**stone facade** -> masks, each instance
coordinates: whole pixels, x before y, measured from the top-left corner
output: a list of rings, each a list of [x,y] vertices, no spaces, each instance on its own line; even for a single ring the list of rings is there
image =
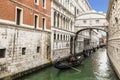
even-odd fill
[[[120,37],[119,39],[120,35],[120,25],[119,27],[120,23],[120,20],[119,22],[120,18],[120,8],[119,3],[120,5],[120,0],[110,0],[109,2],[109,6],[107,14],[107,19],[109,23],[108,30],[108,54],[113,65],[117,74],[118,74],[118,75],[120,79],[120,61],[119,63],[120,57],[120,45],[119,47],[120,41]]]
[[[86,11],[91,10],[91,9],[87,1],[88,0],[79,1],[81,0],[52,0],[51,19],[52,17],[51,21],[52,31],[52,52],[51,56],[53,60],[54,60],[60,56],[62,58],[66,57],[70,55],[70,50],[74,48],[74,47],[75,46],[70,43],[70,42],[73,38],[75,35],[74,26],[76,17],[81,13],[85,12]],[[69,46],[73,46],[73,47],[72,48]],[[72,54],[74,52],[73,50]]]
[[[50,34],[46,32],[32,30],[19,28],[12,28],[12,26],[5,27],[7,26],[5,25],[0,25],[0,29],[1,33],[0,32],[1,37],[0,44],[1,42],[1,47],[0,45],[1,50],[5,49],[5,53],[3,52],[1,52],[1,55],[5,55],[5,57],[0,58],[0,64],[2,65],[6,64],[7,65],[6,69],[8,70],[6,71],[13,72],[20,72],[28,69],[31,68],[41,65],[45,63],[49,60],[50,56],[50,52],[48,52],[48,49],[50,49]]]
[[[36,67],[47,63],[50,62],[51,50],[51,9],[51,0],[33,0],[29,1],[23,0],[3,0],[5,1],[0,1],[0,14],[1,12],[0,19],[0,77],[4,75],[5,77],[4,72],[6,75],[10,73],[11,74],[19,73],[20,72],[31,69]]]

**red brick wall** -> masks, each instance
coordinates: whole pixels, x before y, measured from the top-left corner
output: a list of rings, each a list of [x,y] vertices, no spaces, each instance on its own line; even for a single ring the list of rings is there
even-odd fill
[[[38,6],[34,4],[34,0],[16,0],[19,1],[21,3],[25,4],[25,5],[33,8],[43,13],[43,14],[37,12],[31,9],[27,8],[26,7],[14,2],[10,0],[0,0],[0,19],[9,20],[10,21],[14,21],[15,22],[16,11],[16,7],[19,7],[23,9],[23,24],[25,24],[33,26],[34,24],[34,14],[38,14],[39,16],[39,25],[41,28],[42,24],[42,17],[45,17],[46,19],[46,26],[47,24],[46,28],[49,29],[51,28],[51,21],[50,17],[47,17],[52,15],[51,14],[51,0],[46,0],[46,9],[42,8],[42,1],[44,0],[39,0],[39,5]],[[48,15],[48,16],[43,15],[45,14]]]
[[[14,3],[13,3],[8,0],[0,0],[0,19],[10,20],[11,21],[15,21],[15,7]]]

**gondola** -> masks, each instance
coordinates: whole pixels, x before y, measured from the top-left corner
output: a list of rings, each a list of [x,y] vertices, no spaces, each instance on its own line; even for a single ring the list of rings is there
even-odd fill
[[[76,67],[80,65],[82,61],[82,57],[81,56],[77,56],[75,61],[73,62],[69,62],[68,60],[58,61],[55,62],[54,67],[58,69],[63,70],[68,69],[72,67]]]
[[[94,47],[93,50],[94,53],[96,51]]]

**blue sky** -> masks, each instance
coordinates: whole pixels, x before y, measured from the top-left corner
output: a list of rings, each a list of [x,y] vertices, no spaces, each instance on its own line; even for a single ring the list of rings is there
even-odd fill
[[[92,8],[93,9],[97,11],[101,11],[105,13],[106,13],[108,8],[108,4],[109,0],[88,0],[88,1]]]

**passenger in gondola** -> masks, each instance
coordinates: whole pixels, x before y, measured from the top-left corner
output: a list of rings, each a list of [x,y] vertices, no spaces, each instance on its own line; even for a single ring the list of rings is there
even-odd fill
[[[77,60],[77,58],[73,55],[72,54],[69,58],[69,62],[73,64],[73,65],[76,64]]]

